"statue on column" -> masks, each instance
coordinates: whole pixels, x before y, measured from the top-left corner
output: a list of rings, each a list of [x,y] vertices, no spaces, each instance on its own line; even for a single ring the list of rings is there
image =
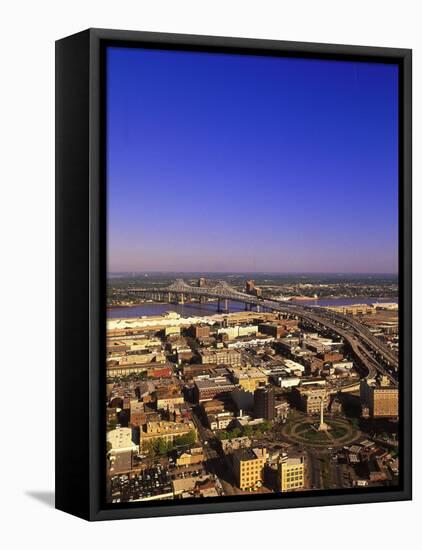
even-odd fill
[[[318,431],[328,431],[329,427],[328,426],[324,421],[324,398],[322,397],[320,401],[320,425],[319,423]]]

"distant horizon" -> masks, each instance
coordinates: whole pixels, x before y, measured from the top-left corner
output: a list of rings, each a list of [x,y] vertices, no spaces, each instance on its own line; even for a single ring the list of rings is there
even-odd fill
[[[109,273],[158,272],[169,273],[398,274],[398,70],[395,64],[145,49],[139,48],[107,47],[107,229],[108,269]]]
[[[353,272],[335,271],[329,272],[323,271],[319,272],[315,271],[239,271],[241,270],[217,271],[189,270],[190,271],[176,270],[122,270],[118,271],[112,271],[107,273],[108,275],[129,274],[184,274],[188,275],[193,274],[211,274],[234,275],[260,274],[263,275],[366,275],[368,276],[375,275],[398,276],[398,272],[374,272],[370,271],[358,272]]]

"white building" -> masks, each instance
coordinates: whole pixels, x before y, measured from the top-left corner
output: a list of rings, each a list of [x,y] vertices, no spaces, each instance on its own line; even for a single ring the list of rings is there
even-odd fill
[[[128,451],[139,452],[139,446],[133,442],[133,436],[131,428],[124,428],[120,427],[107,432],[107,442],[111,444],[111,450],[114,452],[123,452]]]

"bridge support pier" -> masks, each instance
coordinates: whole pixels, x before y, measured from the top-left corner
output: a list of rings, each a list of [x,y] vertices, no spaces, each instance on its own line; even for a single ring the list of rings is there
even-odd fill
[[[183,306],[185,302],[185,301],[183,292],[182,294],[181,292],[180,302]]]

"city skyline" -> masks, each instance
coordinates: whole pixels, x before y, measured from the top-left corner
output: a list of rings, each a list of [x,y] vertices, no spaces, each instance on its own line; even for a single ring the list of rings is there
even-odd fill
[[[400,485],[399,389],[400,369],[398,246],[398,67],[389,64],[109,47],[107,51],[107,274],[105,362],[106,500],[108,504],[163,502],[178,504],[254,495],[317,494],[392,488]]]
[[[334,275],[338,276],[349,275],[358,275],[369,276],[373,275],[382,276],[398,276],[398,271],[394,272],[349,272],[333,271],[329,272],[319,271],[303,271],[299,272],[295,271],[262,271],[258,270],[254,271],[237,271],[233,270],[225,271],[210,271],[190,270],[186,271],[180,270],[129,270],[125,271],[110,271],[109,275],[124,274],[193,274],[195,275],[204,273],[205,274],[240,275],[252,274],[271,275]]]
[[[118,48],[108,48],[108,127],[107,164],[108,194],[108,272],[201,272],[330,273],[398,273],[398,187],[397,66],[382,64],[246,56]]]

